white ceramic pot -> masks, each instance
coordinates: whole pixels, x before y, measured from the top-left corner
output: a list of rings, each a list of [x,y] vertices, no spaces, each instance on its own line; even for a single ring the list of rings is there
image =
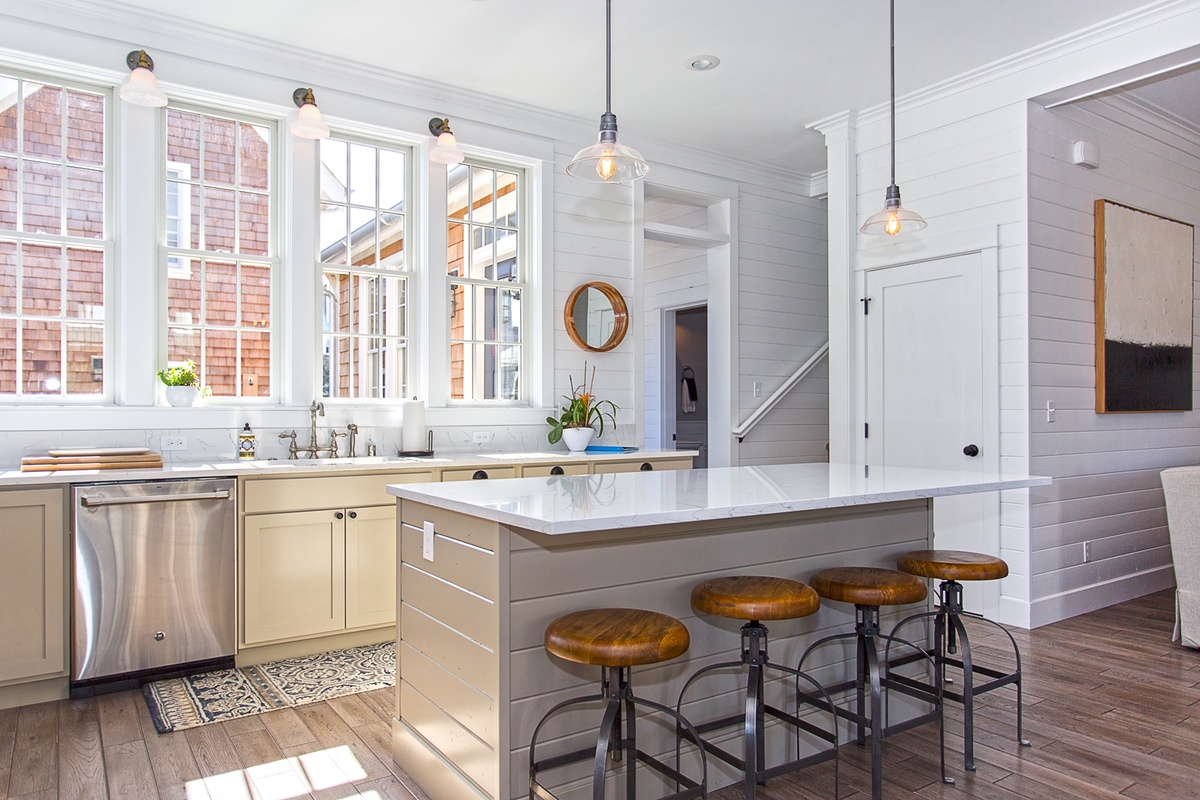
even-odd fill
[[[197,387],[193,386],[166,386],[165,391],[167,402],[174,407],[189,407],[194,405],[199,397],[199,391]]]
[[[590,427],[581,427],[579,428],[564,428],[562,438],[563,442],[567,445],[569,451],[574,452],[584,451],[588,446],[592,440],[595,433],[594,429]]]

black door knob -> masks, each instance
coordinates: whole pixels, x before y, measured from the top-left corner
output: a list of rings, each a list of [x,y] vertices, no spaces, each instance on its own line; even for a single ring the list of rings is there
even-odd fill
[[[963,452],[965,456],[971,457],[975,457],[980,453],[978,446],[974,444],[969,444],[963,448]]]
[[[339,511],[335,513],[335,518],[339,520],[343,519],[344,517],[344,513]]]
[[[564,469],[560,466],[554,466],[549,473],[552,475],[564,475],[565,473]]]
[[[348,515],[350,519],[356,519],[357,517],[357,512],[355,511],[349,511]]]
[[[472,477],[473,480],[477,480],[488,479],[488,473],[484,470],[477,470]]]

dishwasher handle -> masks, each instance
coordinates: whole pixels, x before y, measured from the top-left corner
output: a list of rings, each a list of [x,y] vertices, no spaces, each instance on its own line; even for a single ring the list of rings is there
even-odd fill
[[[84,496],[80,498],[80,504],[86,508],[100,507],[104,506],[179,502],[212,499],[230,499],[230,491],[226,489],[217,491],[167,495],[110,497],[92,497]]]

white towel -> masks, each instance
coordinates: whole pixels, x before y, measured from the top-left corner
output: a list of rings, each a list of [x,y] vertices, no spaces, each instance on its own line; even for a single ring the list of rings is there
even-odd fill
[[[690,378],[683,378],[681,382],[681,407],[682,413],[695,413],[696,409],[696,389],[695,380]]]

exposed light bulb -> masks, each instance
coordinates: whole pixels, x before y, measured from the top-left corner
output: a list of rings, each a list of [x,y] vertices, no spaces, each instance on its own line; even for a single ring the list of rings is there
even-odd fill
[[[884,232],[891,236],[898,234],[901,230],[901,223],[897,214],[894,211],[889,214],[884,227]]]
[[[615,160],[611,151],[605,151],[597,162],[596,170],[598,175],[601,179],[606,181],[611,179],[615,174],[617,170],[617,165]]]

